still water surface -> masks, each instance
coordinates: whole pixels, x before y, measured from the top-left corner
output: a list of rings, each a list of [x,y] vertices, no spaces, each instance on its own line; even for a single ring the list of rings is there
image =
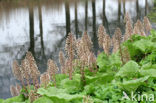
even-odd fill
[[[58,62],[58,52],[64,49],[65,43],[65,39],[68,33],[71,32],[76,35],[77,38],[81,37],[84,31],[88,31],[88,33],[91,37],[93,42],[94,48],[94,52],[97,52],[98,48],[97,33],[98,27],[100,24],[104,25],[110,35],[112,35],[116,27],[120,27],[124,34],[124,25],[123,20],[125,12],[129,12],[134,22],[138,19],[143,19],[144,16],[151,12],[155,5],[153,0],[92,0],[94,1],[88,0],[42,0],[38,1],[20,0],[0,0],[0,98],[6,98],[11,97],[9,88],[11,84],[15,84],[16,80],[13,76],[11,68],[12,63],[15,59],[19,61],[25,57],[26,51],[31,51],[35,57],[39,68],[41,72],[46,71],[47,59],[51,58]],[[153,22],[152,24],[153,28],[156,28],[156,24]]]

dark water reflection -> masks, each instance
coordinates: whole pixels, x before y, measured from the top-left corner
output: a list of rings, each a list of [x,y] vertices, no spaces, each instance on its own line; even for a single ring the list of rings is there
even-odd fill
[[[58,62],[58,54],[59,50],[63,50],[65,43],[65,39],[68,33],[71,32],[75,34],[77,38],[81,37],[84,31],[88,31],[88,32],[92,39],[94,47],[94,51],[97,52],[98,48],[97,33],[98,27],[101,23],[104,25],[110,35],[113,35],[114,31],[116,27],[120,27],[124,33],[124,25],[123,20],[125,12],[129,12],[133,20],[141,19],[151,11],[156,4],[154,4],[154,0],[93,0],[42,0],[38,1],[20,0],[0,0],[0,98],[7,98],[11,96],[10,94],[9,87],[11,84],[15,84],[16,81],[12,74],[11,67],[12,61],[15,59],[19,61],[24,58],[25,55],[28,50],[32,52],[38,64],[40,71],[43,72],[46,70],[47,59],[51,58]],[[153,27],[156,27],[156,24],[153,23]]]

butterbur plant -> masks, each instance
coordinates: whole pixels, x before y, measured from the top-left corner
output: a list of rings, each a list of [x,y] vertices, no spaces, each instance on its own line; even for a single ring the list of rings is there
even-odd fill
[[[143,20],[144,24],[145,32],[147,35],[152,28],[151,24],[148,18],[146,17],[144,17],[144,22]]]
[[[39,99],[39,95],[33,90],[31,90],[29,94],[29,97],[30,103],[33,103],[38,97]]]
[[[49,59],[47,64],[48,66],[47,72],[49,73],[50,77],[50,78],[53,82],[55,87],[56,87],[56,80],[55,76],[57,71],[58,71],[58,67],[57,66],[53,60]]]
[[[16,84],[16,88],[18,92],[19,95],[20,93],[22,88],[17,82]]]
[[[13,64],[12,69],[13,73],[17,80],[19,80],[22,84],[23,87],[25,87],[24,80],[21,78],[23,78],[22,74],[22,70],[17,61],[14,61]]]
[[[88,67],[90,71],[91,72],[95,72],[95,70],[94,70],[95,68],[97,72],[97,68],[96,57],[93,52],[90,52],[89,56],[88,57]]]
[[[84,32],[84,34],[81,39],[83,43],[83,46],[89,50],[92,50],[92,46],[93,48],[92,44],[93,44],[91,40],[91,39],[87,33],[88,32]]]
[[[124,41],[131,37],[131,36],[133,32],[132,20],[131,19],[128,13],[126,13],[124,20],[126,24],[126,29],[124,37]]]
[[[27,52],[25,60],[26,58],[28,63],[29,67],[28,65],[29,68],[27,69],[28,71],[26,72],[31,73],[30,75],[31,79],[32,77],[33,83],[36,89],[39,88],[39,83],[38,78],[40,75],[40,71],[39,71],[35,60],[31,52]]]
[[[102,25],[100,25],[98,31],[98,42],[100,47],[102,48],[103,46],[104,39],[107,34],[106,31],[105,27]]]
[[[120,54],[122,63],[124,64],[123,56],[121,44],[122,38],[122,33],[120,29],[121,28],[117,28],[115,31],[113,38],[115,39],[113,39],[114,41],[114,46],[117,46],[119,48],[113,48],[116,49],[112,51],[117,52],[115,51],[119,49]]]
[[[29,96],[29,91],[32,84],[34,88],[35,93],[39,87],[39,83],[38,78],[40,76],[40,72],[39,71],[35,60],[32,54],[30,53],[32,52],[27,52],[26,57],[25,56],[24,60],[21,61],[21,65],[18,64],[16,60],[15,62],[14,60],[12,70],[14,75],[18,81],[19,80],[22,84],[22,86],[24,90],[24,93],[23,93],[26,98]],[[18,94],[15,91],[16,90],[16,91],[18,90],[19,92],[19,87],[20,89],[19,85],[17,85],[15,90],[13,85],[10,90],[11,90],[15,92],[14,93]]]
[[[139,20],[138,19],[135,25],[137,27],[138,31],[139,32],[135,34],[139,34],[143,36],[146,36],[144,29],[144,27],[143,23]]]
[[[88,47],[83,40],[84,39],[80,39],[79,41],[78,39],[77,47],[77,51],[78,59],[81,61],[85,62],[86,66],[88,62],[88,56],[86,55],[89,55],[90,51]]]
[[[66,58],[65,63],[64,70],[65,74],[69,74],[70,65],[70,61],[69,58]],[[62,69],[62,71],[63,71],[63,70]]]
[[[40,86],[44,86],[45,89],[48,85],[50,81],[50,77],[49,73],[45,72],[46,73],[41,74],[40,79]]]
[[[85,66],[84,62],[82,62],[81,65],[80,69],[81,79],[81,87],[82,85],[81,89],[83,90],[85,85],[86,85],[86,84],[85,71],[84,72]]]
[[[109,35],[105,35],[105,37],[103,39],[103,49],[106,54],[109,55],[110,50],[111,46],[111,39]]]
[[[16,84],[16,86],[12,85],[10,87],[10,91],[12,96],[16,96],[20,95],[21,88],[20,85]]]
[[[126,13],[125,20],[126,25],[124,36],[122,34],[121,29],[117,27],[112,38],[106,33],[104,26],[100,25],[98,32],[98,42],[101,49],[97,56],[96,56],[92,50],[93,48],[92,42],[89,36],[85,31],[82,37],[76,40],[74,35],[71,33],[69,33],[66,41],[65,49],[66,55],[61,51],[59,53],[59,61],[61,70],[61,74],[59,71],[59,68],[54,60],[49,59],[47,63],[47,71],[41,75],[38,69],[35,59],[31,53],[27,51],[26,57],[22,60],[20,65],[17,61],[13,61],[13,70],[14,76],[21,82],[22,88],[18,84],[15,86],[11,85],[10,88],[11,93],[14,97],[8,100],[12,102],[5,101],[4,103],[20,102],[29,103],[102,103],[106,102],[119,103],[131,103],[135,101],[131,100],[122,100],[123,92],[124,90],[128,96],[132,92],[141,95],[144,93],[155,93],[155,78],[156,70],[154,69],[156,64],[155,59],[156,42],[154,41],[156,31],[152,31],[150,36],[147,35],[151,29],[151,25],[147,17],[145,17],[143,23],[139,20],[135,23],[134,28],[130,17],[128,13]],[[24,93],[24,99],[22,98]]]
[[[93,102],[90,98],[89,96],[84,96],[83,99],[83,103],[93,103]]]
[[[72,64],[74,57],[75,53],[76,41],[76,40],[73,34],[71,33],[69,33],[67,38],[66,41],[65,49],[69,60],[70,61],[69,64],[69,69],[68,74],[69,72],[69,79],[72,80],[73,66],[73,62]]]
[[[123,59],[122,59],[124,64],[128,62],[130,59],[131,61],[131,58],[129,52],[127,48],[122,48],[122,53]]]
[[[64,74],[66,73],[65,66],[65,59],[64,54],[61,50],[59,53],[59,60],[61,67],[61,73]]]
[[[30,88],[30,82],[31,78],[30,75],[31,71],[30,70],[29,71],[30,67],[29,63],[27,59],[23,59],[25,60],[22,60],[21,65],[22,73],[21,71],[23,80],[25,80],[27,84],[28,88]],[[35,84],[35,82],[32,83]],[[34,81],[34,80],[33,79],[33,81]]]

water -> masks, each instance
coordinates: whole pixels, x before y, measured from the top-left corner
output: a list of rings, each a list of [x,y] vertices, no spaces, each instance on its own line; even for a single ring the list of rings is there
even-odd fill
[[[107,30],[111,37],[112,36],[116,27],[120,27],[123,33],[124,29],[123,17],[125,12],[129,12],[134,22],[138,19],[142,19],[146,15],[152,11],[152,9],[156,4],[154,4],[154,0],[129,0],[118,2],[121,0],[93,0],[95,1],[87,0],[81,0],[77,1],[71,0],[55,0],[42,0],[38,1],[20,0],[0,0],[0,98],[6,98],[11,97],[9,88],[11,84],[15,84],[17,82],[12,73],[11,66],[14,59],[19,61],[25,57],[26,51],[31,51],[35,57],[39,68],[41,72],[46,71],[47,66],[47,59],[51,58],[58,62],[58,52],[64,49],[65,43],[65,39],[69,31],[76,35],[77,38],[81,37],[85,29],[91,37],[93,42],[94,47],[94,51],[97,52],[98,48],[97,41],[97,32],[99,24],[103,24]],[[152,24],[154,28],[156,28],[156,24],[153,22]]]

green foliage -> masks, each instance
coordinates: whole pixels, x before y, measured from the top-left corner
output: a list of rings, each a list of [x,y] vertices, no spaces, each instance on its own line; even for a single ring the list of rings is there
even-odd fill
[[[0,99],[0,103],[1,103],[5,100],[2,99]]]
[[[141,70],[140,73],[141,76],[150,76],[148,77],[156,78],[156,69],[151,69],[147,70]]]
[[[147,37],[139,36],[141,35],[134,35],[131,37],[132,38],[128,40],[122,44],[122,46],[127,48],[130,54],[131,59],[137,62],[139,62],[143,59],[148,55],[155,51],[156,49],[156,44],[155,46],[156,40],[156,34],[154,30],[152,30],[151,33],[151,35]]]
[[[156,14],[156,7],[153,7],[153,9],[148,15],[149,18],[151,22],[155,22],[156,24],[156,18],[155,20]],[[156,5],[156,1],[154,0],[154,5]]]
[[[45,96],[44,96],[42,97],[41,97],[34,101],[34,103],[54,103],[51,99]]]
[[[109,60],[107,55],[103,52],[104,53],[99,54],[97,60],[97,64],[99,67],[100,68],[99,71],[104,72],[109,68]]]
[[[20,96],[13,97],[6,100],[3,100],[2,103],[20,103],[24,101],[24,99],[23,95],[18,95]]]
[[[125,81],[121,84],[124,89],[129,92],[135,91],[135,90],[147,80],[148,80],[149,77],[147,76],[145,77],[136,79],[127,81]]]
[[[118,53],[113,54],[109,56],[107,56],[104,52],[100,54],[99,54],[97,58],[97,64],[99,67],[99,72],[104,72],[108,71],[106,72],[110,71],[113,72],[111,71],[116,71],[121,67],[122,63],[120,57]]]
[[[134,61],[130,61],[127,63],[122,67],[121,67],[120,71],[115,75],[121,77],[123,78],[124,77],[128,78],[135,77],[138,75],[139,69],[139,65]]]
[[[81,75],[77,74],[73,77],[73,80],[69,80],[69,78],[67,78],[61,81],[60,86],[61,84],[61,88],[65,89],[67,93],[68,92],[70,94],[74,94],[80,92],[81,91],[81,87],[80,84],[81,86],[80,81],[80,76]]]
[[[66,92],[64,89],[60,89],[53,87],[49,87],[51,88],[43,89],[45,88],[40,88],[37,93],[41,95],[47,96],[48,97],[52,99],[54,103],[57,103],[58,100],[60,103],[64,103],[69,102],[74,100],[78,100],[83,98],[83,95],[78,94],[72,95],[71,95],[67,93]]]
[[[128,97],[132,91],[135,93],[140,92],[140,94],[144,94],[142,93],[148,94],[153,93],[156,97],[156,41],[156,31],[152,30],[150,35],[146,37],[135,34],[128,40],[121,44],[122,48],[127,48],[131,58],[126,64],[122,65],[121,58],[118,52],[110,55],[109,56],[107,55],[103,52],[97,56],[97,61],[98,71],[96,72],[90,72],[88,67],[87,66],[84,68],[86,85],[85,86],[83,90],[81,87],[81,77],[80,70],[77,70],[81,67],[75,67],[76,69],[74,73],[73,74],[73,79],[71,80],[70,81],[68,76],[64,74],[56,74],[56,87],[54,87],[53,83],[49,83],[48,87],[46,88],[39,88],[37,92],[37,93],[41,96],[32,103],[82,103],[84,97],[89,97],[89,101],[91,101],[91,103],[139,103],[134,101],[128,100],[122,100],[123,92],[123,91],[127,93]],[[10,98],[6,100],[0,100],[0,102],[5,103],[30,103],[28,99],[24,99],[22,95],[16,97]],[[140,102],[143,103],[145,102]]]

